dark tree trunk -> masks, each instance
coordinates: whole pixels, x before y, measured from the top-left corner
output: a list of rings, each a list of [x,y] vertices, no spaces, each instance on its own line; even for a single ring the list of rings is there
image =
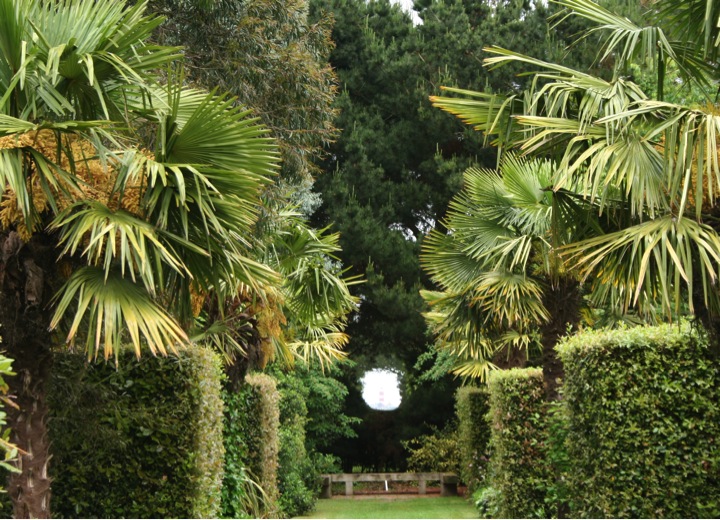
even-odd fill
[[[550,320],[542,328],[542,360],[545,396],[547,401],[557,401],[558,397],[559,382],[564,375],[563,366],[554,349],[561,337],[565,335],[570,324],[574,329],[580,322],[580,312],[582,301],[582,297],[579,284],[576,280],[563,277],[546,291],[543,302],[550,315]]]
[[[501,369],[524,368],[527,364],[527,353],[525,349],[514,348],[509,346],[507,346],[496,353],[493,357],[492,363]]]
[[[16,462],[21,473],[12,474],[8,486],[8,493],[13,503],[15,518],[50,518],[51,482],[48,475],[48,465],[50,458],[47,425],[46,385],[52,361],[51,337],[48,329],[50,318],[49,301],[53,293],[48,284],[49,276],[54,270],[55,251],[47,236],[36,234],[29,243],[23,243],[14,231],[0,233],[0,335],[2,339],[2,347],[13,360],[13,370],[17,375],[8,379],[11,394],[15,396],[18,410],[8,410],[9,425],[12,431],[11,441],[27,453]]]

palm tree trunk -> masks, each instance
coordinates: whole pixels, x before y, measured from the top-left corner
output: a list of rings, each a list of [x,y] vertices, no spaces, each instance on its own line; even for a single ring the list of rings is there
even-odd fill
[[[558,342],[566,333],[569,325],[574,328],[579,324],[582,299],[579,283],[572,278],[562,277],[546,291],[543,302],[550,315],[550,320],[542,328],[542,359],[544,386],[546,401],[556,401],[559,397],[558,391],[564,372],[562,364],[556,353],[555,348]]]
[[[39,235],[33,237],[29,243],[23,243],[14,231],[0,234],[0,332],[3,339],[2,347],[14,361],[13,368],[17,375],[8,379],[11,394],[15,396],[18,410],[8,410],[8,420],[12,433],[11,441],[27,453],[20,456],[17,463],[20,473],[12,474],[8,486],[8,493],[13,503],[14,518],[50,518],[50,505],[51,483],[48,474],[48,463],[50,459],[47,423],[46,386],[51,366],[51,339],[48,329],[50,318],[48,307],[51,292],[47,286],[47,273],[54,269],[54,249],[46,237]]]

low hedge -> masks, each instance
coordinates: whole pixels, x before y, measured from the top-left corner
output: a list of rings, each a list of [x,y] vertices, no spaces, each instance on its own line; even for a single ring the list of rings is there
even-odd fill
[[[569,424],[566,444],[572,468],[568,483],[573,504],[572,517],[719,517],[720,510],[720,364],[708,348],[706,339],[686,324],[607,331],[588,332],[565,340],[557,349],[565,367],[564,396]]]
[[[222,518],[246,518],[261,515],[274,517],[278,514],[278,497],[277,476],[279,441],[278,437],[279,423],[279,396],[275,382],[270,376],[260,374],[246,376],[246,383],[237,391],[226,390],[223,394],[226,407],[224,426],[225,458],[225,475],[222,488]],[[259,485],[262,491],[258,490],[254,483]]]
[[[513,369],[492,372],[488,380],[490,436],[489,446],[491,455],[489,467],[488,484],[494,504],[487,505],[499,518],[522,518],[545,517],[545,500],[550,477],[546,461],[546,426],[542,369]]]
[[[216,517],[219,512],[224,453],[222,437],[223,404],[221,398],[222,369],[220,359],[207,348],[188,348],[180,351],[179,357],[155,358],[148,355],[139,360],[130,352],[120,353],[119,368],[107,363],[87,363],[84,356],[57,352],[48,391],[48,398],[53,459],[50,466],[53,483],[52,511],[56,518],[157,518],[161,517],[200,518]]]
[[[458,433],[457,438],[460,460],[460,477],[472,493],[481,486],[485,481],[488,459],[488,446],[490,435],[490,427],[486,417],[488,412],[488,394],[484,388],[472,387],[460,387],[456,393],[456,414],[458,421]]]

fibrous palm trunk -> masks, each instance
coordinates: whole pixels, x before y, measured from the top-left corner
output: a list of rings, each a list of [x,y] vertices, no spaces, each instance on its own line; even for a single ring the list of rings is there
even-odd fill
[[[41,234],[35,236],[27,243],[23,243],[14,231],[0,233],[0,316],[2,347],[14,361],[13,366],[16,376],[9,379],[10,390],[19,408],[8,410],[9,425],[12,432],[11,440],[24,452],[16,463],[21,472],[11,475],[8,485],[8,493],[13,503],[13,517],[18,518],[50,518],[50,506],[51,482],[48,475],[48,465],[50,458],[47,430],[47,406],[45,400],[46,387],[51,365],[51,338],[48,330],[49,320],[49,300],[52,295],[48,285],[48,273],[53,271],[55,254],[51,241]]]
[[[575,327],[579,324],[582,299],[579,283],[571,278],[561,277],[558,281],[551,285],[545,293],[543,302],[550,315],[550,319],[542,328],[542,359],[544,386],[546,401],[557,401],[559,397],[559,391],[560,382],[564,374],[562,363],[557,354],[555,347],[560,339],[566,334],[569,326]]]

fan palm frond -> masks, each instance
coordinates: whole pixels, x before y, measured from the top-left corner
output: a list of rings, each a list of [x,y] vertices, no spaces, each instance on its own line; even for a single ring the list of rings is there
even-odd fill
[[[720,264],[720,237],[713,228],[688,218],[681,219],[669,215],[567,246],[564,251],[570,262],[580,268],[584,277],[593,276],[595,286],[613,286],[617,292],[605,295],[620,299],[623,313],[636,304],[645,309],[658,303],[669,317],[680,313],[680,304],[686,300],[684,294],[695,294],[700,289],[704,303],[709,310],[718,311],[720,307],[716,288]],[[690,312],[694,311],[692,297],[688,301]]]
[[[125,334],[128,335],[137,355],[141,353],[141,340],[155,354],[166,354],[168,349],[175,351],[177,345],[188,343],[187,335],[171,316],[144,290],[116,272],[107,273],[102,269],[91,267],[84,267],[74,272],[57,295],[57,306],[50,327],[54,328],[58,326],[65,315],[72,307],[72,321],[69,327],[67,337],[68,343],[72,343],[78,335],[87,334],[86,347],[89,356],[97,357],[101,347],[107,360],[126,339]]]

